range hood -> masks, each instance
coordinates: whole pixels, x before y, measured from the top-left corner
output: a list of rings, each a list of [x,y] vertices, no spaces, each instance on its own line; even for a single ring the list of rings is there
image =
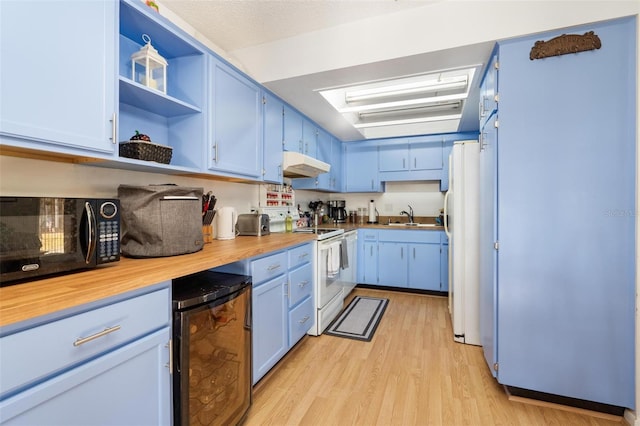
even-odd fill
[[[315,177],[320,174],[329,172],[331,166],[324,162],[298,152],[284,151],[283,154],[283,173],[284,177],[293,178],[300,178]]]

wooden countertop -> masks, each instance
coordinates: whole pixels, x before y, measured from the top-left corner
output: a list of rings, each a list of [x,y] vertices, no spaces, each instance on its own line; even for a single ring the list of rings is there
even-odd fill
[[[205,244],[203,250],[196,253],[177,256],[145,259],[134,259],[122,257],[120,261],[89,270],[2,287],[0,287],[0,327],[71,308],[153,285],[161,282],[285,248],[291,246],[314,240],[314,234],[273,234],[261,237],[241,236],[233,240],[215,240],[211,243]]]

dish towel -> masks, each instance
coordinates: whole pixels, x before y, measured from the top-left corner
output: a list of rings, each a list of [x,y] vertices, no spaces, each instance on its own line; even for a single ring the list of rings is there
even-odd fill
[[[327,278],[334,278],[338,274],[340,267],[340,246],[341,246],[340,242],[335,242],[330,245],[328,249],[327,270]]]
[[[340,250],[341,256],[341,268],[344,269],[348,268],[349,266],[348,254],[347,249],[347,242],[344,238],[341,242]]]

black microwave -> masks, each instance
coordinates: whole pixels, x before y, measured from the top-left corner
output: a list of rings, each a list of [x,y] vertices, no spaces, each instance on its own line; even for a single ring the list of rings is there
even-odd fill
[[[0,286],[47,275],[94,267],[98,265],[118,261],[120,257],[120,207],[118,199],[57,198],[41,197],[22,197],[0,196]]]

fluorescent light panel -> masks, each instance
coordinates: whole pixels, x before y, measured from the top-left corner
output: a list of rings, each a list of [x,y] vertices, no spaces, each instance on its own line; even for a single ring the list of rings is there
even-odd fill
[[[467,88],[467,75],[454,77],[437,80],[430,80],[394,85],[345,92],[345,99],[347,103],[373,99],[420,93],[430,93],[444,90],[463,89]]]
[[[438,122],[446,123],[447,128],[457,128],[475,71],[474,68],[446,71],[424,75],[410,75],[391,80],[362,83],[350,86],[319,90],[320,94],[350,123],[366,137],[372,137],[373,132],[379,133],[378,129],[390,134],[397,130],[398,135],[417,134],[428,126],[438,126]]]

